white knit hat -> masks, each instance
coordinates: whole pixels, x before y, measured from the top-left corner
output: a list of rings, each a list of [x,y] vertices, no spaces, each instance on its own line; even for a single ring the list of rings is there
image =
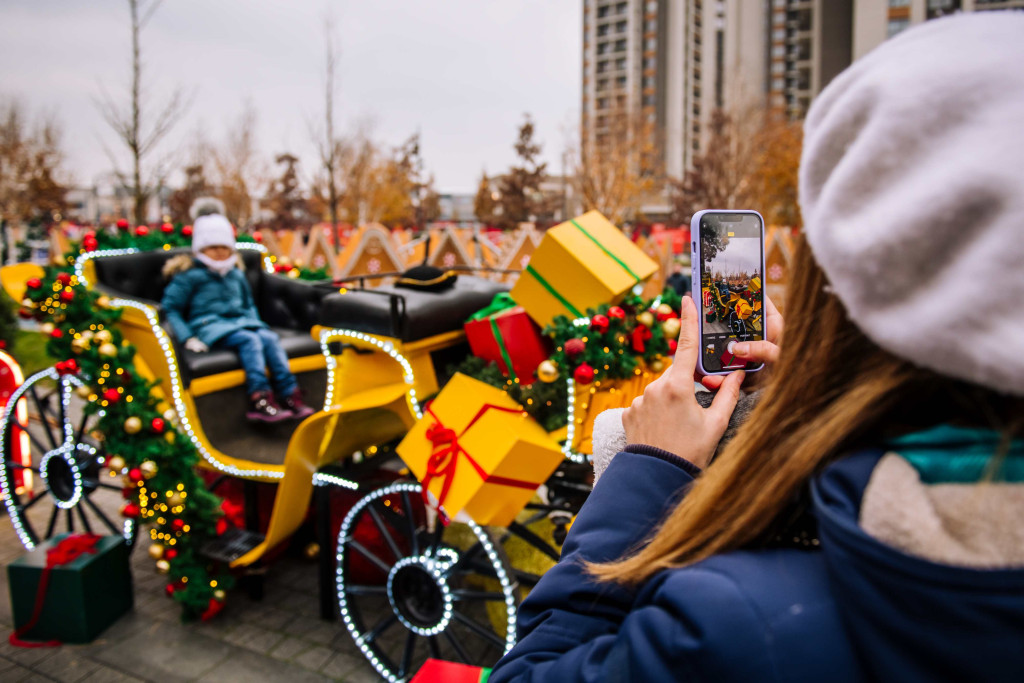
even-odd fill
[[[235,238],[234,231],[230,223],[224,216],[217,214],[211,214],[197,218],[193,224],[192,245],[193,253],[199,254],[204,248],[212,246],[227,246],[235,250]]]
[[[838,76],[813,103],[806,119],[799,185],[806,236],[816,258],[853,322],[882,349],[942,374],[1013,394],[1024,395],[1024,12],[985,12],[930,21],[886,42]]]

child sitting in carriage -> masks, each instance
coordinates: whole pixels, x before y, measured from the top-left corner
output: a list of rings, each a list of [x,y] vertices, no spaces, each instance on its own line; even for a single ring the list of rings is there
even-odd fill
[[[290,418],[303,418],[313,413],[313,409],[303,403],[296,379],[289,369],[288,360],[276,334],[260,319],[249,284],[239,267],[233,228],[224,215],[212,214],[199,217],[194,221],[192,243],[193,258],[181,272],[175,273],[175,259],[169,262],[163,274],[173,276],[164,292],[162,304],[173,332],[188,350],[202,354],[212,348],[228,349],[237,354],[244,370],[250,405],[245,417],[252,421],[271,423]]]

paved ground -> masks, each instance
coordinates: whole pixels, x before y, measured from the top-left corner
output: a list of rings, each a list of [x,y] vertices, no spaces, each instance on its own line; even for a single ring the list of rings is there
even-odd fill
[[[0,642],[0,680],[9,683],[25,681],[99,682],[136,681],[217,681],[221,683],[269,681],[339,681],[364,682],[380,680],[358,652],[342,623],[319,620],[315,562],[287,557],[276,563],[267,574],[266,595],[262,601],[252,601],[240,590],[231,591],[226,609],[210,623],[181,624],[177,605],[162,593],[163,580],[142,548],[133,553],[132,564],[136,606],[90,645],[67,645],[56,648],[23,649],[11,646],[5,637],[13,628],[6,571],[0,572],[0,628],[5,632]],[[24,552],[6,515],[0,519],[0,565],[5,566]]]

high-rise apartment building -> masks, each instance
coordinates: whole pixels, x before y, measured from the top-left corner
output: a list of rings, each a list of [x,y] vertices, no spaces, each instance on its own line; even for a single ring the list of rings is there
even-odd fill
[[[716,13],[721,3],[714,0],[584,0],[583,38],[582,144],[586,147],[601,143],[603,136],[612,135],[616,117],[642,118],[650,127],[659,144],[665,169],[669,175],[680,176],[700,148],[702,126],[714,105],[716,75],[714,55],[718,26]]]

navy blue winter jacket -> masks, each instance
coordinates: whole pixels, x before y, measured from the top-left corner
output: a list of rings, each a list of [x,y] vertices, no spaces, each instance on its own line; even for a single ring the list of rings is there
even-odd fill
[[[661,572],[635,592],[591,580],[579,562],[616,559],[646,537],[693,479],[683,468],[667,460],[629,452],[617,454],[578,516],[563,547],[562,561],[545,575],[520,608],[518,643],[496,666],[489,683],[524,681],[561,683],[600,681],[658,682],[669,681],[997,681],[1024,680],[1024,570],[983,571],[939,565],[907,555],[868,536],[857,524],[862,494],[881,451],[853,454],[826,469],[812,484],[812,499],[821,541],[820,550],[778,549],[728,552],[682,569]]]

